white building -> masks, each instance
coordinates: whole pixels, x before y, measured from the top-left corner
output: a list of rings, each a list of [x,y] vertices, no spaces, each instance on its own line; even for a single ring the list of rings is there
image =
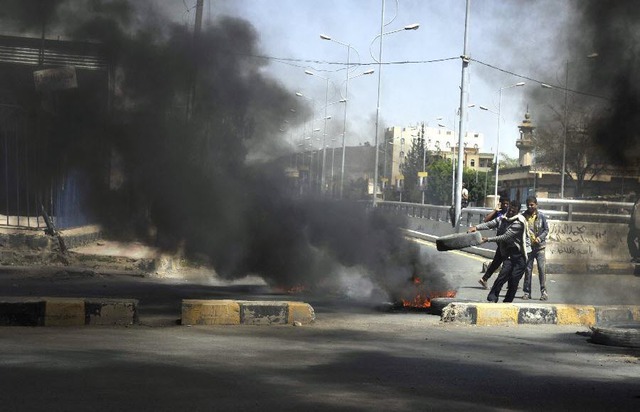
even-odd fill
[[[385,130],[384,148],[382,152],[383,160],[383,180],[388,178],[387,183],[394,186],[398,186],[398,181],[403,179],[400,165],[404,162],[404,158],[411,149],[414,139],[421,138],[422,125],[405,127],[394,126]],[[424,125],[424,135],[426,142],[426,150],[431,154],[439,153],[444,158],[450,158],[457,152],[458,136],[453,130],[442,127],[431,127]],[[463,143],[466,153],[471,151],[480,154],[484,141],[484,134],[476,132],[468,131],[463,138]],[[491,155],[489,161],[473,160],[473,166],[465,162],[465,166],[487,168],[491,167]]]

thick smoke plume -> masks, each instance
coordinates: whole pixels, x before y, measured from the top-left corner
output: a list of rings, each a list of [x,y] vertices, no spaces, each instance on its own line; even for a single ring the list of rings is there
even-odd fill
[[[262,276],[273,285],[321,286],[346,267],[361,270],[398,297],[414,275],[440,279],[429,287],[446,291],[442,275],[422,262],[415,247],[405,240],[398,228],[402,223],[366,209],[359,205],[295,197],[280,163],[247,159],[270,159],[293,152],[279,137],[284,118],[294,127],[303,123],[312,113],[280,84],[262,74],[263,61],[249,56],[262,54],[257,49],[258,35],[250,24],[237,18],[223,17],[206,25],[195,42],[192,30],[161,17],[147,2],[95,1],[10,1],[2,17],[20,21],[12,25],[34,36],[44,26],[48,36],[101,42],[115,68],[114,97],[110,111],[84,112],[80,104],[64,106],[57,122],[61,147],[74,148],[65,154],[67,167],[79,168],[94,178],[93,209],[113,235],[141,237],[158,246],[209,262],[222,277]],[[108,187],[102,175],[104,164],[90,160],[95,153],[107,151],[120,161],[124,178],[121,187]],[[290,107],[299,107],[292,120]]]
[[[586,33],[592,47],[599,55],[593,65],[586,65],[590,69],[587,76],[581,79],[581,87],[593,86],[597,92],[610,98],[608,110],[602,114],[595,124],[597,142],[607,150],[613,160],[623,165],[637,164],[640,154],[640,11],[636,1],[630,0],[606,3],[595,0],[575,2],[576,10],[582,17],[576,32]]]
[[[536,70],[546,66],[547,71],[542,80],[561,88],[569,88],[568,99],[569,111],[568,122],[569,128],[580,127],[587,131],[592,141],[604,155],[602,159],[623,166],[636,166],[640,155],[640,60],[640,8],[635,0],[624,0],[613,2],[604,2],[596,0],[573,0],[568,2],[570,10],[566,15],[572,18],[558,26],[556,36],[559,41],[549,43],[549,47],[556,47],[554,61],[542,66],[536,60]],[[531,99],[543,106],[547,106],[551,96],[555,97],[554,114],[535,114],[536,123],[543,125],[555,119],[563,122],[564,94],[545,91],[539,88],[529,88]],[[539,16],[553,20],[550,15],[558,12],[558,5],[551,2],[546,9],[550,16]],[[565,86],[565,70],[568,70],[568,82]],[[587,119],[586,123],[576,124]]]

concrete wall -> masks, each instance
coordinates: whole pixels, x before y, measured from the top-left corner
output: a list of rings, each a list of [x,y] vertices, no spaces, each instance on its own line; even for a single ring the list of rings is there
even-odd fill
[[[633,273],[633,268],[629,261],[630,257],[627,246],[626,240],[628,232],[628,225],[618,223],[597,223],[554,221],[549,221],[550,231],[547,240],[546,256],[547,262],[547,270],[551,273],[583,273],[588,272],[611,273]],[[408,217],[409,229],[429,235],[433,238],[455,233],[455,229],[447,222],[422,218]],[[495,248],[495,243],[489,243],[481,246],[464,249],[469,252],[489,257]],[[496,232],[484,231],[485,236],[492,236]],[[460,227],[461,232],[466,231],[466,227]]]

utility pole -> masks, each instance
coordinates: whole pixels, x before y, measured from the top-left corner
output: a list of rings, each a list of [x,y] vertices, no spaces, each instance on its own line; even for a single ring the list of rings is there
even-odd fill
[[[465,97],[467,93],[467,72],[470,59],[469,59],[467,51],[468,39],[468,32],[470,8],[470,0],[466,0],[465,28],[464,33],[464,40],[463,55],[461,56],[462,64],[462,68],[460,94],[460,110],[458,146],[458,165],[455,198],[455,220],[456,232],[460,232],[459,220],[461,213],[461,200],[463,172],[463,157],[464,149],[463,142],[464,134],[463,123],[466,113]]]
[[[204,0],[197,0],[196,7],[196,14],[194,27],[193,44],[193,52],[192,61],[194,66],[190,77],[188,94],[187,99],[186,117],[187,121],[191,118],[194,109],[196,93],[197,71],[198,71],[196,54],[199,48],[200,36],[202,26],[203,6]]]

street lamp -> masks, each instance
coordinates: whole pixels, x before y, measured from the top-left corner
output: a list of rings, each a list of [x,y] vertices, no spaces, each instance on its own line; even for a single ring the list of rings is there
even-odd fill
[[[328,100],[329,82],[329,78],[321,76],[309,70],[305,70],[304,73],[311,76],[315,76],[325,80],[326,82],[325,100],[324,115],[324,127],[322,145],[322,161],[320,182],[321,186],[321,190],[320,194],[323,195],[325,190],[325,175],[326,153],[326,134],[327,130],[326,128],[327,114]]]
[[[381,80],[383,49],[383,36],[394,33],[407,30],[417,30],[420,25],[416,23],[405,26],[403,28],[388,32],[384,32],[385,23],[384,22],[385,0],[382,0],[380,34],[373,38],[370,47],[370,53],[372,57],[378,64],[378,76],[377,101],[374,144],[375,148],[374,174],[373,191],[373,198],[372,202],[374,207],[376,205],[377,197],[378,175],[379,152],[378,141],[379,122],[380,112]],[[371,46],[378,37],[380,40],[378,58],[376,59],[371,52]]]
[[[516,87],[521,87],[525,85],[525,82],[518,82],[518,83],[503,87],[499,89],[499,98],[498,111],[496,112],[491,110],[485,106],[479,106],[480,110],[488,111],[492,113],[497,115],[498,120],[497,131],[497,138],[495,154],[495,180],[494,195],[497,200],[498,196],[498,190],[499,168],[499,155],[500,135],[501,115],[501,111],[502,91],[508,89]]]
[[[344,105],[343,131],[342,140],[342,150],[341,173],[339,191],[339,198],[343,198],[343,193],[345,169],[346,149],[346,135],[347,113],[348,91],[349,80],[353,78],[365,75],[371,74],[375,71],[369,70],[364,72],[357,76],[349,77],[350,65],[350,51],[352,49],[359,55],[356,49],[349,44],[332,38],[331,36],[324,34],[320,34],[321,40],[331,41],[346,47],[347,49],[347,66],[345,84],[345,95],[343,99]]]
[[[565,178],[566,162],[566,144],[568,129],[568,92],[569,70],[569,63],[568,59],[565,64],[565,75],[564,98],[564,120],[563,143],[562,162],[561,181],[561,185],[560,198],[564,199]],[[552,86],[541,82],[541,88],[554,89],[556,88]],[[592,53],[588,55],[587,54],[586,58],[595,58],[599,56],[598,53]]]

